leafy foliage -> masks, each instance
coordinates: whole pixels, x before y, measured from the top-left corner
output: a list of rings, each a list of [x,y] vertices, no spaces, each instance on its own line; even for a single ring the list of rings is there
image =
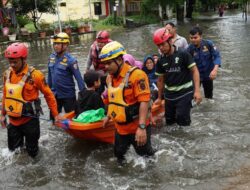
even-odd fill
[[[158,9],[158,5],[162,5],[160,6],[165,7],[168,5],[171,7],[177,7],[175,6],[180,5],[184,3],[184,0],[143,0],[141,6],[142,13],[140,14],[145,15],[146,15],[151,12]]]
[[[31,22],[31,20],[28,16],[18,15],[17,17],[17,21],[20,27],[22,27]]]
[[[12,0],[13,7],[17,9],[18,14],[27,15],[25,14],[30,13],[34,11],[35,11],[36,7],[35,5],[35,1],[25,0]],[[56,0],[36,0],[37,4],[37,8],[38,12],[43,13],[50,13],[55,14]]]
[[[36,0],[32,1],[28,0],[12,0],[12,4],[14,8],[15,8],[18,15],[27,15],[28,13],[31,14],[32,18],[35,28],[37,28],[37,23],[39,20],[43,12],[44,13],[50,13],[55,14],[56,2],[56,0]],[[37,14],[39,13],[40,15]]]
[[[109,16],[105,18],[102,22],[102,24],[107,25],[122,25],[123,24],[123,20],[122,17],[117,16],[116,19],[116,23],[115,20],[114,16]]]

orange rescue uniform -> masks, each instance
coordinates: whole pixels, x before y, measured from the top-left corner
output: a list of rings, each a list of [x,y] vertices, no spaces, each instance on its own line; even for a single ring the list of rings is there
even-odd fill
[[[149,102],[150,100],[150,91],[148,78],[146,74],[141,70],[140,69],[136,69],[130,74],[128,82],[129,86],[129,87],[125,88],[123,93],[124,97],[123,97],[125,102],[129,105],[132,105],[138,102]],[[135,134],[139,124],[138,119],[134,119],[133,121],[127,124],[119,124],[115,121],[115,126],[119,134],[124,135],[131,134]],[[128,72],[131,67],[131,66],[125,63],[124,63],[118,76],[114,77],[108,74],[107,83],[108,84],[111,77],[112,82],[112,86],[116,88],[117,87],[123,82],[127,72]],[[105,104],[108,104],[109,102],[108,98],[104,98],[103,100]],[[146,124],[150,123],[149,122],[148,120]]]
[[[26,81],[24,86],[23,89],[22,96],[25,101],[27,101],[31,102],[35,100],[39,97],[39,90],[43,93],[47,103],[54,117],[58,115],[57,106],[56,100],[51,90],[47,84],[44,75],[38,70],[34,70],[31,74],[31,78]],[[26,75],[29,69],[28,65],[26,64],[22,71],[16,74],[14,71],[11,71],[10,76],[10,83],[15,84],[19,83],[22,79],[24,75]],[[12,125],[18,126],[23,124],[27,122],[33,118],[29,117],[21,116],[23,117],[18,117],[16,118],[10,117],[9,120]],[[5,81],[6,83],[6,72],[4,75],[4,86],[2,104],[2,114],[6,116],[6,113],[4,109],[6,92]]]

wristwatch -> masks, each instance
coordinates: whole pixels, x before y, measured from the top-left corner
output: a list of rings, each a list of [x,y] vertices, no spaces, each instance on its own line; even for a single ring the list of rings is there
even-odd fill
[[[146,129],[146,125],[144,124],[139,124],[139,128],[142,129]]]

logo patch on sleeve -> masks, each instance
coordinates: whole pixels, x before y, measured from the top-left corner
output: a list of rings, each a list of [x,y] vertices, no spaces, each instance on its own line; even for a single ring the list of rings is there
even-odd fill
[[[62,62],[66,63],[68,61],[67,58],[63,58]]]
[[[138,81],[138,86],[141,92],[142,91],[146,90],[146,84],[145,79],[142,79]]]

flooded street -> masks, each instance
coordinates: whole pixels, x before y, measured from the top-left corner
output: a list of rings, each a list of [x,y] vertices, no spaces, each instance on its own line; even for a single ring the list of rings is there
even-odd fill
[[[211,17],[203,16],[198,19],[179,26],[179,34],[187,37],[192,26],[198,24],[203,28],[204,39],[211,39],[220,50],[222,57],[222,67],[214,84],[214,101],[209,101],[204,99],[201,105],[192,109],[192,125],[183,129],[169,128],[165,127],[153,130],[152,145],[159,150],[154,157],[147,159],[137,156],[132,147],[126,156],[128,162],[125,167],[119,168],[114,157],[112,145],[74,139],[62,130],[54,127],[47,120],[41,120],[40,152],[36,159],[31,159],[22,149],[19,154],[9,153],[7,146],[7,129],[0,129],[0,179],[1,189],[36,189],[40,190],[47,189],[62,189],[73,190],[78,189],[95,190],[137,190],[144,189],[177,190],[225,190],[250,189],[250,84],[250,21],[245,23],[240,13],[229,13],[224,17],[219,19],[217,15]],[[127,51],[141,61],[146,54],[158,52],[152,41],[152,33],[160,25],[150,25],[119,33],[113,33],[112,39],[119,41],[126,47]],[[30,49],[29,63],[39,69],[47,75],[47,63],[48,57],[52,50],[50,46],[32,47]],[[70,44],[70,52],[78,59],[82,74],[85,70],[88,51],[92,41],[81,40]],[[8,65],[1,55],[1,74]],[[48,118],[48,109],[42,96],[45,114],[43,118]],[[2,80],[0,86],[2,91]]]

